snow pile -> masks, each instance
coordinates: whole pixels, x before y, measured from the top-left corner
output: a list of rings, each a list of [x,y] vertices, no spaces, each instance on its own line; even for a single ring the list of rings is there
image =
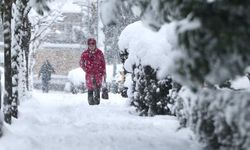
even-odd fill
[[[77,86],[81,84],[81,83],[85,83],[85,73],[82,69],[82,68],[79,67],[79,68],[74,69],[70,71],[69,70],[68,77],[68,78],[70,82]],[[106,65],[106,70],[107,74],[106,81],[108,82],[112,82],[113,80],[118,81],[120,77],[119,74],[120,76],[119,72],[122,71],[122,64],[117,64],[117,68],[115,73],[115,77],[113,77],[113,73],[114,67],[113,65]]]
[[[69,70],[68,77],[69,81],[75,85],[75,86],[79,86],[80,85],[83,83],[85,83],[85,73],[82,68],[78,68],[74,69],[70,71]]]
[[[235,89],[250,89],[250,84],[249,79],[245,76],[243,77],[239,77],[232,81],[231,84],[232,84],[231,87]]]
[[[143,66],[149,65],[150,66],[157,71],[157,76],[160,80],[165,77],[173,71],[174,61],[175,58],[180,56],[180,52],[176,50],[177,37],[175,31],[176,23],[174,22],[167,24],[163,25],[159,32],[155,32],[144,26],[142,22],[138,21],[126,27],[122,32],[119,38],[119,43],[118,43],[120,51],[124,51],[126,50],[129,54],[128,58],[125,62],[125,69],[130,72],[132,72],[132,66],[135,64],[140,64]]]

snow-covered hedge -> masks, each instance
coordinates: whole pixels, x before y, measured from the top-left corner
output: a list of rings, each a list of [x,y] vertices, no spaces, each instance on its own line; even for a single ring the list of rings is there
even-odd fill
[[[181,88],[178,92],[176,88],[173,88],[171,91],[171,98],[173,99],[174,103],[174,105],[169,109],[171,109],[171,113],[175,115],[178,119],[180,122],[181,127],[185,127],[189,126],[188,122],[192,113],[192,109],[191,109],[194,104],[192,103],[194,103],[197,96],[188,88],[184,86],[185,87],[181,87]]]
[[[130,96],[131,104],[131,105],[136,107],[136,109],[139,113],[139,115],[144,116],[153,116],[157,114],[165,115],[171,113],[169,108],[168,106],[171,102],[171,100],[169,96],[169,91],[172,87],[171,82],[172,84],[172,80],[168,76],[164,79],[159,80],[158,78],[157,80],[156,73],[158,71],[153,69],[149,66],[144,66],[140,65],[134,67],[132,75],[132,96]]]
[[[209,147],[213,149],[219,148],[220,149],[234,150],[237,149],[249,149],[250,145],[250,135],[248,134],[250,131],[250,108],[250,93],[248,92],[222,91],[215,91],[205,90],[200,93],[196,104],[193,108],[192,120],[192,127],[196,134],[197,133],[200,140],[208,144]]]
[[[248,149],[250,146],[250,135],[248,134],[250,131],[250,123],[249,125],[250,117],[250,109],[249,111],[250,103],[250,95],[249,91],[244,90],[240,91],[235,91],[227,89],[204,89],[199,92],[195,95],[185,87],[179,93],[178,99],[176,99],[175,108],[174,110],[183,126],[189,126],[195,133],[200,141],[204,143],[207,148],[212,149],[229,150]]]
[[[172,47],[176,41],[176,37],[174,33],[175,29],[175,23],[167,24],[158,32],[155,32],[146,27],[140,20],[126,27],[122,32],[119,38],[119,42],[118,43],[121,55],[126,54],[128,56],[124,63],[124,67],[128,72],[132,73],[132,86],[129,90],[129,97],[133,106],[135,106],[141,115],[169,114],[171,113],[167,105],[170,103],[170,99],[168,95],[169,91],[172,87],[171,83],[172,83],[171,79],[168,75],[169,70],[171,69],[174,64],[173,58],[177,55],[174,50],[175,47]],[[169,38],[166,38],[166,34],[167,34]]]
[[[124,64],[125,69],[129,72],[133,72],[133,64],[138,65],[140,64],[144,66],[148,65],[152,67],[153,69],[157,70],[157,79],[162,79],[175,67],[173,67],[175,63],[173,58],[180,56],[179,52],[174,50],[177,48],[172,46],[176,45],[177,37],[175,33],[175,29],[176,25],[174,22],[169,24],[165,24],[162,29],[157,32],[152,31],[151,29],[144,25],[140,20],[136,22],[131,24],[126,27],[122,32],[119,38],[119,43],[118,41],[119,48],[121,52],[119,53],[128,53],[128,57]]]

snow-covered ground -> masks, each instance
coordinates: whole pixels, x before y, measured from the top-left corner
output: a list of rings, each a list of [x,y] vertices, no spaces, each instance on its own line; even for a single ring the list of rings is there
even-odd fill
[[[119,95],[110,94],[110,100],[102,100],[100,105],[96,106],[89,106],[87,102],[87,94],[82,94],[74,95],[65,93],[55,92],[44,94],[39,91],[35,91],[32,98],[21,103],[20,109],[20,115],[19,119],[13,121],[12,125],[5,124],[4,129],[4,136],[0,140],[0,150],[85,150],[157,150],[198,150],[202,147],[192,139],[193,136],[191,131],[187,129],[177,130],[178,126],[178,122],[175,117],[169,116],[141,117],[134,114],[132,109],[126,105],[126,99],[121,98]]]

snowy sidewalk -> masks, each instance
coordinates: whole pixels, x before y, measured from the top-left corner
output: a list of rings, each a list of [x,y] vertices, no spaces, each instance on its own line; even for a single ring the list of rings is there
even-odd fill
[[[81,94],[75,95],[63,93],[54,93],[43,94],[38,91],[34,93],[34,99],[22,103],[20,109],[20,117],[18,120],[14,120],[11,126],[6,125],[4,138],[0,138],[0,150],[85,150],[198,150],[200,149],[199,145],[190,139],[191,135],[190,131],[186,129],[185,130],[175,131],[178,127],[178,123],[175,117],[167,116],[145,117],[141,117],[128,113],[132,108],[125,106],[125,100],[118,95],[114,95],[110,94],[110,100],[102,100],[100,106],[89,106],[86,101],[87,95],[85,94]]]

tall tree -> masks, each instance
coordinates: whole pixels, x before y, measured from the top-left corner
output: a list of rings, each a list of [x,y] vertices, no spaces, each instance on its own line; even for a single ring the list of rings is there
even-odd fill
[[[12,52],[13,50],[12,57],[12,79],[13,83],[12,84],[13,88],[12,107],[12,113],[13,117],[17,118],[18,116],[18,110],[17,108],[20,98],[24,89],[24,93],[26,88],[26,86],[25,88],[26,82],[26,71],[27,73],[25,62],[26,64],[25,54],[27,54],[28,53],[24,51],[28,49],[24,46],[27,46],[27,42],[23,40],[28,37],[27,33],[25,33],[25,26],[27,19],[28,13],[30,9],[27,7],[28,1],[29,0],[16,0],[13,8],[14,12],[14,23],[13,21],[14,27],[14,31],[12,43]],[[23,88],[20,87],[24,86]]]
[[[81,19],[80,30],[78,29],[77,28],[76,32],[81,32],[81,37],[80,35],[81,41],[85,41],[89,38],[92,37],[97,39],[98,37],[98,17],[98,1],[96,0],[88,0],[84,1],[78,1],[73,3],[77,5],[81,8],[81,13],[82,17]]]
[[[104,24],[103,30],[105,37],[104,43],[105,47],[105,54],[107,61],[107,63],[112,64],[114,65],[113,76],[115,76],[116,72],[116,66],[120,61],[119,55],[118,40],[119,36],[124,28],[128,25],[138,20],[140,18],[133,14],[132,9],[132,4],[129,3],[125,1],[123,2],[108,0],[110,1],[106,1],[106,3],[111,2],[113,2],[115,6],[120,6],[115,10],[112,12],[116,15],[116,19],[113,24]],[[102,8],[101,15],[102,22],[106,23],[105,22],[104,19],[106,11],[108,11],[106,9]],[[103,6],[101,7],[105,7],[105,2],[104,2]]]
[[[4,36],[4,55],[5,63],[4,61],[5,77],[5,83],[4,102],[4,106],[3,110],[5,123],[6,122],[10,124],[11,124],[11,113],[12,95],[12,87],[11,68],[11,27],[12,9],[12,0],[4,0],[2,4],[3,6],[3,10],[2,14],[3,18]]]
[[[46,2],[50,0],[14,0],[16,1],[8,0],[2,0],[1,3],[1,11],[4,29],[4,54],[5,60],[4,64],[5,72],[5,85],[4,102],[4,106],[3,110],[4,114],[4,119],[7,123],[11,124],[11,115],[17,118],[18,110],[17,112],[18,96],[18,79],[19,77],[25,80],[25,73],[19,75],[20,67],[20,62],[23,63],[22,67],[25,68],[25,57],[24,46],[22,43],[27,34],[25,36],[24,28],[25,24],[24,19],[28,14],[30,9],[28,9],[27,5],[30,1],[33,5],[32,6],[37,10],[39,14],[43,14],[44,10],[48,11],[49,8]],[[13,37],[12,37],[12,17],[14,18],[14,24],[13,28],[14,32]],[[13,2],[15,2],[14,12],[14,16],[12,16],[12,11]],[[12,46],[12,39],[13,38],[13,51],[11,50]],[[23,72],[26,69],[22,69]]]

